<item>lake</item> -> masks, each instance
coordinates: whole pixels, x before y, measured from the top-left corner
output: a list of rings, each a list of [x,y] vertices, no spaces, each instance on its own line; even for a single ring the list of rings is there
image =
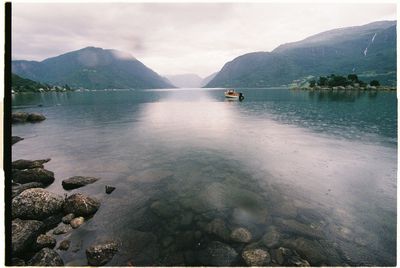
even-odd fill
[[[241,89],[246,99],[242,102],[225,101],[222,89],[177,89],[137,91],[131,90],[30,94],[12,95],[13,111],[41,112],[48,118],[41,123],[12,125],[12,134],[26,139],[12,146],[12,159],[53,159],[44,166],[55,173],[56,181],[46,189],[60,194],[82,192],[98,198],[102,205],[96,214],[77,230],[56,237],[58,241],[68,238],[72,243],[69,251],[59,251],[66,265],[86,265],[85,249],[95,241],[113,239],[120,242],[120,250],[108,264],[113,265],[210,265],[206,250],[213,241],[220,241],[234,249],[238,254],[232,265],[245,265],[240,255],[244,248],[263,247],[275,260],[278,247],[291,248],[312,265],[396,266],[396,239],[397,103],[396,92],[319,92],[297,91],[281,88]],[[96,183],[71,191],[64,191],[61,185],[62,180],[76,175],[101,177]],[[242,243],[230,238],[231,232],[240,226],[251,233],[251,241]],[[105,184],[115,186],[116,190],[108,196],[104,191]]]

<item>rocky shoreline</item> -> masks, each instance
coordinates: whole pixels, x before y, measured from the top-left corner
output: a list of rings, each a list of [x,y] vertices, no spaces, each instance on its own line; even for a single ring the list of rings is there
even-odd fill
[[[70,240],[62,240],[56,248],[57,241],[55,236],[71,232],[78,228],[93,217],[101,205],[99,200],[82,193],[62,196],[44,189],[55,181],[54,172],[44,169],[44,164],[50,161],[50,159],[31,160],[19,159],[11,163],[12,171],[11,177],[12,183],[11,218],[11,247],[12,266],[63,266],[64,262],[57,250],[69,250]],[[112,250],[108,250],[110,241],[97,243],[87,249],[88,265],[104,264],[119,250],[113,243]],[[62,181],[63,188],[67,190],[79,188],[99,180],[99,178],[75,176]],[[12,123],[39,122],[45,120],[44,116],[36,113],[32,114],[19,112],[12,115]],[[12,145],[25,139],[18,137],[13,137]]]
[[[381,91],[390,92],[395,91],[398,89],[396,87],[384,86],[369,86],[369,85],[365,87],[355,86],[347,85],[349,86],[336,86],[332,87],[326,86],[316,86],[312,87],[308,86],[296,87],[292,87],[291,90],[299,90],[320,91],[347,91],[351,92],[356,91]]]

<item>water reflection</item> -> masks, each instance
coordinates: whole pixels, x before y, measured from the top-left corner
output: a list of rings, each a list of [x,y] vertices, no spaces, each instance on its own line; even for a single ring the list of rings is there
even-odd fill
[[[312,109],[313,97],[303,94],[290,103],[291,93],[279,91],[272,99],[268,93],[261,102],[262,91],[255,93],[258,97],[252,101],[251,91],[244,102],[224,102],[217,91],[187,90],[146,92],[150,97],[144,101],[145,93],[123,92],[99,93],[97,101],[92,99],[92,94],[60,100],[61,106],[44,107],[48,120],[34,126],[19,125],[14,128],[17,135],[24,136],[34,131],[38,136],[13,146],[14,158],[53,158],[46,167],[56,172],[57,180],[49,189],[63,193],[59,182],[67,176],[82,175],[100,176],[103,180],[71,192],[85,192],[100,199],[102,204],[96,215],[80,228],[57,239],[70,238],[74,251],[60,252],[67,265],[86,265],[85,249],[94,241],[112,238],[121,242],[121,249],[108,265],[212,265],[212,254],[207,255],[208,248],[215,241],[220,241],[240,254],[228,264],[235,265],[246,265],[241,255],[246,246],[268,250],[275,263],[277,250],[282,247],[294,250],[312,265],[391,265],[395,264],[396,223],[396,148],[349,139],[343,140],[334,135],[319,134],[293,121],[296,117],[328,125],[327,116],[320,118],[318,112]],[[237,228],[245,228],[252,237],[241,242],[231,236]],[[291,124],[285,124],[271,116],[272,111],[290,120]],[[104,184],[110,184],[118,188],[110,195],[104,194]],[[345,105],[348,100],[327,96],[325,100]],[[334,107],[326,114],[337,114],[344,106]],[[293,260],[288,257],[282,265],[290,265]],[[359,103],[364,100],[362,95],[353,100]]]

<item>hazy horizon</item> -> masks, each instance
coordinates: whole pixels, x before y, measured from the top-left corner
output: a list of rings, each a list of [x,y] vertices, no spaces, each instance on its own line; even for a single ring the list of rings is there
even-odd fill
[[[192,3],[167,4],[131,3],[118,4],[114,3],[62,3],[13,3],[12,18],[12,60],[41,60],[90,46],[100,47],[106,49],[115,49],[127,52],[161,75],[195,74],[203,78],[221,69],[225,63],[243,54],[259,51],[271,51],[282,44],[301,40],[315,34],[337,28],[362,25],[381,20],[396,20],[396,4],[359,4],[302,4],[254,3],[250,4],[236,3],[208,3],[204,4]]]

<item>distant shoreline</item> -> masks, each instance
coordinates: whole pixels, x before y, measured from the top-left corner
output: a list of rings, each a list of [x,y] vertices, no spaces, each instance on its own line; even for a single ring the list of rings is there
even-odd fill
[[[319,91],[331,91],[335,92],[340,91],[396,91],[397,89],[396,87],[388,86],[373,86],[361,87],[345,86],[347,87],[341,86],[329,87],[323,86],[325,87],[317,86],[313,87],[305,86],[303,87],[293,87],[289,89],[294,90],[298,90]]]

